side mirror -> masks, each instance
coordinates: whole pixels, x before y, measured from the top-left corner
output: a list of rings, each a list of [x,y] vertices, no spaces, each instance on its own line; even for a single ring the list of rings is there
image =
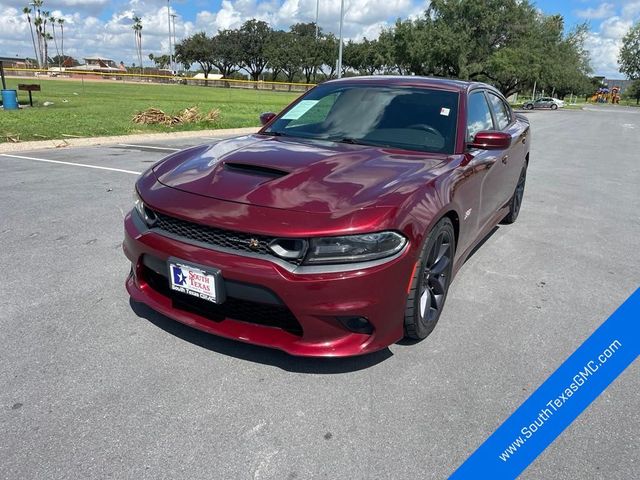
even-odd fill
[[[475,136],[473,140],[469,145],[470,148],[474,148],[488,150],[495,150],[506,149],[510,147],[512,140],[511,135],[507,133],[498,131],[480,131]]]
[[[274,117],[275,119],[276,114],[272,112],[265,112],[260,114],[260,121],[263,126],[270,122]]]

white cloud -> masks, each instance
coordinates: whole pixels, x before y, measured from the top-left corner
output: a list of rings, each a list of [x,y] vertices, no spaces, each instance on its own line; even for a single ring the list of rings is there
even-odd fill
[[[93,15],[98,15],[113,3],[109,0],[46,0],[43,6],[43,10],[51,11],[52,12],[56,10],[72,10],[76,12],[80,12]],[[28,6],[30,0],[3,0],[2,2],[3,6],[13,7],[21,11],[23,7]]]
[[[143,25],[143,50],[145,63],[149,64],[148,54],[165,54],[169,52],[168,23],[166,2],[151,3],[138,0],[133,0],[125,9],[117,11],[105,20],[78,12],[63,15],[60,11],[55,10],[51,12],[56,18],[65,17],[65,39],[64,44],[65,54],[70,55],[80,60],[88,56],[99,56],[129,63],[136,61],[135,46],[131,17],[135,14],[141,16]],[[16,8],[7,7],[0,2],[0,10],[3,14],[0,18],[0,50],[5,55],[34,56],[28,24],[22,12]],[[177,39],[182,38],[194,33],[194,24],[184,20],[179,14],[175,21]],[[50,56],[57,55],[52,41],[49,47]],[[60,36],[60,30],[56,28],[56,35]],[[62,0],[70,3],[77,0]],[[100,0],[88,0],[96,3]]]
[[[98,55],[129,63],[135,61],[134,36],[131,27],[131,17],[135,14],[142,16],[143,30],[143,49],[145,62],[149,53],[162,54],[169,52],[166,0],[126,0],[121,4],[107,0],[45,0],[48,9],[57,17],[65,17],[65,53],[80,59],[86,56]],[[266,21],[278,29],[287,29],[295,23],[315,21],[316,0],[223,0],[218,11],[202,10],[188,20],[179,14],[175,22],[178,40],[201,30],[214,35],[219,29],[236,28],[249,18],[256,18]],[[618,76],[617,58],[622,38],[631,24],[640,17],[640,0],[633,0],[617,8],[608,1],[578,12],[583,18],[602,19],[588,35],[585,45],[590,53],[595,73]],[[377,38],[381,30],[393,24],[396,18],[417,17],[428,7],[429,0],[345,0],[344,37],[348,39]],[[0,51],[5,55],[34,56],[28,26],[21,12],[26,0],[0,0]],[[340,0],[321,0],[318,22],[323,31],[337,33],[339,24]],[[174,0],[171,5],[180,13],[179,0]]]
[[[597,33],[592,32],[587,37],[585,43],[585,48],[590,52],[591,62],[595,75],[604,75],[610,78],[617,78],[621,77],[617,60],[622,41],[618,39],[607,38]]]
[[[627,4],[622,8],[619,15],[611,15],[600,23],[599,29],[590,31],[587,36],[585,47],[590,52],[591,62],[595,74],[604,75],[610,78],[620,78],[618,59],[620,49],[622,45],[622,39],[634,22],[640,20],[640,1],[635,1]]]
[[[602,22],[600,29],[600,34],[605,38],[620,39],[627,33],[633,22],[630,20],[625,20],[619,17],[615,16]]]
[[[629,19],[638,18],[640,15],[640,1],[636,1],[634,2],[630,2],[625,5],[622,10],[622,16]]]
[[[584,9],[578,10],[575,12],[578,17],[588,19],[601,19],[606,18],[614,14],[615,8],[613,4],[604,2],[595,7],[596,8],[591,7]]]
[[[57,17],[65,17],[65,53],[80,59],[86,56],[98,55],[129,63],[135,60],[134,36],[131,27],[131,17],[136,14],[142,17],[143,50],[145,59],[149,53],[159,54],[168,53],[168,34],[166,0],[130,0],[118,7],[113,7],[114,2],[107,0],[45,0],[46,7]],[[239,27],[246,19],[255,18],[268,22],[273,28],[286,30],[295,23],[316,21],[316,0],[223,0],[218,11],[201,10],[193,19],[186,19],[179,15],[176,19],[176,37],[179,39],[201,30],[213,34],[222,29]],[[343,30],[345,39],[377,38],[382,29],[392,24],[397,17],[418,16],[428,5],[428,0],[345,0],[345,16]],[[25,0],[0,0],[0,50],[6,55],[34,56],[27,24],[21,12]],[[339,23],[340,0],[321,0],[319,14],[319,24],[325,32],[338,33]],[[172,2],[175,10],[180,11],[176,3]],[[105,17],[106,10],[112,12]]]

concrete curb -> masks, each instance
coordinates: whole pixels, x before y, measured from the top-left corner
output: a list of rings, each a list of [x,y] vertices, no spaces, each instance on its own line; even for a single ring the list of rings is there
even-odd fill
[[[151,133],[128,135],[101,137],[73,138],[23,142],[15,143],[0,143],[0,153],[21,152],[19,151],[50,149],[72,147],[87,147],[112,144],[124,143],[153,142],[165,140],[183,139],[205,137],[210,137],[215,138],[220,137],[249,134],[257,132],[260,127],[188,131],[184,131],[164,133]]]

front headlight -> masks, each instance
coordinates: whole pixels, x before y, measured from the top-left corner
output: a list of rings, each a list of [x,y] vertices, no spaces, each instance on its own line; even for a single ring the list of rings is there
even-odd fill
[[[134,209],[138,212],[140,216],[145,222],[150,227],[154,225],[157,219],[155,213],[146,206],[136,190],[134,192]]]
[[[145,217],[144,206],[144,204],[137,191],[138,190],[134,190],[134,207],[143,219]]]
[[[308,251],[304,264],[332,264],[362,262],[369,261],[391,256],[399,252],[407,244],[407,239],[399,233],[389,231],[366,234],[310,239]]]

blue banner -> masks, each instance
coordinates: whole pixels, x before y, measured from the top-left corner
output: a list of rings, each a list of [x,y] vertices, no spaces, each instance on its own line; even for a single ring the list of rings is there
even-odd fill
[[[455,480],[490,478],[494,480],[514,479],[586,409],[607,387],[621,373],[637,358],[640,350],[640,289],[638,289],[486,440],[449,478]]]

